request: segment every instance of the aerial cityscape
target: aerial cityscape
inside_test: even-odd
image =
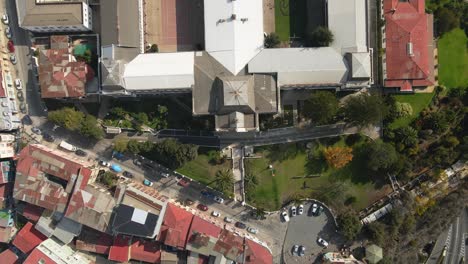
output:
[[[0,43],[3,60],[0,66],[0,102],[3,112],[0,119],[0,264],[84,264],[105,263],[218,264],[296,264],[300,263],[355,264],[465,264],[468,258],[468,0],[0,0]]]

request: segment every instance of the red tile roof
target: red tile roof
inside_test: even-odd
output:
[[[38,231],[33,227],[32,223],[28,222],[18,233],[15,238],[13,242],[14,247],[15,246],[24,253],[28,254],[37,246],[47,238],[47,237]]]
[[[386,45],[386,74],[385,87],[398,87],[402,90],[408,91],[414,86],[425,86],[434,84],[433,59],[433,51],[432,42],[433,34],[432,15],[425,14],[424,0],[411,0],[407,1],[391,0],[384,0],[384,12],[386,23],[385,33]],[[412,49],[412,54],[409,53]]]
[[[222,229],[219,227],[197,216],[194,216],[193,219],[191,227],[189,232],[189,236],[187,240],[190,240],[190,237],[194,235],[195,233],[199,233],[207,235],[216,238],[218,238],[220,234]]]
[[[30,255],[28,256],[24,262],[24,264],[36,264],[40,263],[45,264],[56,264],[56,262],[50,258],[41,251],[38,249],[34,249]]]
[[[86,82],[94,77],[94,72],[88,72],[91,68],[87,66],[85,62],[81,61],[73,61],[74,57],[67,48],[62,49],[58,49],[42,50],[40,55],[39,80],[41,87],[41,94],[42,98],[54,98],[77,97],[82,97],[86,95],[85,88]]]
[[[161,255],[160,246],[158,242],[154,241],[150,241],[142,239],[134,238],[132,242],[130,255],[130,259],[134,260],[147,262],[150,263],[159,263],[161,260]]]
[[[241,237],[235,234],[234,233],[224,229],[223,231],[222,229],[220,236],[213,249],[215,251],[222,254],[228,258],[234,260],[236,260],[243,253],[244,247],[244,239]]]
[[[114,242],[110,249],[108,259],[111,260],[119,262],[127,262],[130,258],[130,244],[131,238],[127,236],[119,236],[121,235],[114,237]]]
[[[80,250],[92,252],[100,254],[109,254],[110,249],[113,244],[113,238],[112,236],[102,232],[98,232],[95,230],[85,227],[84,227],[80,235],[76,241],[76,248]]]
[[[22,215],[28,219],[29,220],[35,222],[37,222],[41,216],[44,210],[44,208],[28,203],[27,202],[23,208]]]
[[[86,186],[92,171],[82,162],[67,155],[61,151],[53,150],[41,145],[32,144],[25,147],[19,154],[16,169],[16,178],[14,190],[14,198],[29,203],[55,211],[56,210],[63,212],[66,206],[69,193],[75,183],[69,180],[78,178],[77,187],[82,188]],[[51,175],[63,180],[67,184],[66,188],[59,184],[48,179],[46,175]]]
[[[18,256],[11,250],[10,249],[6,249],[1,253],[0,254],[1,263],[4,264],[18,264],[21,262],[18,260]]]
[[[273,263],[272,256],[271,252],[267,249],[259,244],[251,240],[247,239],[245,239],[246,256],[245,261],[246,264],[271,264]]]
[[[171,203],[168,203],[166,209],[163,221],[159,238],[159,241],[163,241],[165,245],[167,245],[180,248],[184,248],[186,244],[187,240],[187,235],[193,218],[193,214]]]

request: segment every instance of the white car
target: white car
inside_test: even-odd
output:
[[[16,55],[15,54],[11,54],[10,56],[10,60],[13,65],[16,65],[17,63]]]
[[[328,245],[329,245],[327,241],[326,241],[322,238],[319,237],[317,241],[318,243],[324,247],[328,247]]]
[[[109,167],[110,165],[110,163],[106,161],[102,160],[100,160],[99,163],[99,165],[106,167]]]
[[[8,39],[11,39],[12,37],[11,29],[8,25],[5,29],[5,34]]]
[[[2,22],[6,25],[10,24],[9,23],[9,18],[7,14],[4,14],[2,17]]]
[[[232,223],[234,220],[233,219],[228,217],[227,215],[224,219],[224,221],[228,223]]]
[[[15,79],[15,85],[18,90],[21,90],[22,88],[22,83],[21,79]]]
[[[212,199],[218,203],[223,204],[224,203],[224,199],[218,196],[216,196]]]
[[[314,203],[312,206],[312,214],[315,215],[317,214],[318,210],[318,204]]]
[[[217,217],[219,217],[221,214],[217,211],[213,211],[212,214],[212,216]]]
[[[294,245],[292,249],[292,255],[293,255],[297,256],[299,253],[299,245]]]
[[[291,217],[297,216],[296,215],[296,208],[297,207],[293,206],[291,208]]]
[[[248,227],[247,230],[249,232],[253,234],[257,234],[258,232],[258,230],[257,229],[252,227]]]
[[[300,204],[298,207],[298,212],[297,213],[298,215],[302,215],[304,211],[304,205]]]
[[[161,173],[161,176],[165,178],[168,178],[170,175],[167,173]]]
[[[290,220],[288,213],[285,211],[284,210],[281,214],[281,215],[283,218],[285,222],[289,222]]]

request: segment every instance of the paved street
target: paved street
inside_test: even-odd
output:
[[[444,247],[447,247],[446,257],[442,263],[447,264],[459,264],[462,257],[465,256],[465,262],[468,258],[466,240],[468,237],[468,208],[464,209],[459,217],[457,217],[449,228],[449,229],[440,234],[437,240],[433,250],[426,264],[437,264],[439,258],[443,251]]]

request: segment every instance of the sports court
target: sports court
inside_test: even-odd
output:
[[[157,44],[160,52],[188,51],[193,50],[197,50],[198,45],[204,46],[204,23],[203,0],[144,0],[144,11],[145,41],[146,45]]]

